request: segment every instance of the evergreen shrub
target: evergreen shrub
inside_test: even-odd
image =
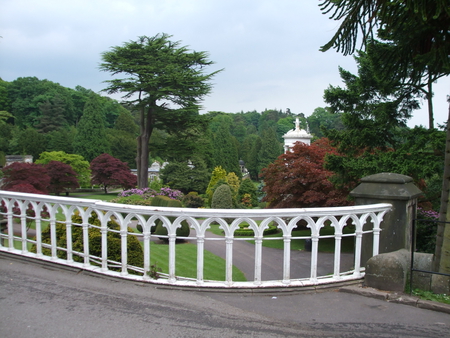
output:
[[[232,209],[233,207],[232,193],[230,188],[227,184],[223,184],[217,188],[214,192],[211,203],[211,207],[214,209]]]
[[[136,236],[127,235],[127,264],[143,268],[143,250]],[[117,262],[121,262],[121,233],[108,231],[107,236],[107,248],[108,260],[112,260]],[[88,229],[89,237],[89,254],[95,256],[102,257],[102,236],[99,228],[92,227]],[[84,253],[83,235],[83,231],[81,226],[72,224],[72,245],[73,251]],[[67,235],[65,223],[56,222],[56,235],[58,247],[67,248]],[[50,233],[50,225],[42,233],[42,243],[51,244]],[[92,225],[100,227],[101,224],[96,213],[92,212],[88,222]],[[111,220],[107,222],[108,229],[119,231],[120,227],[116,221]],[[76,212],[72,217],[72,223],[82,224],[82,217]],[[65,250],[57,250],[57,257],[63,259],[67,259],[67,254]],[[51,256],[51,249],[42,247],[42,251],[44,255]],[[74,255],[73,260],[77,262],[83,262],[84,258],[78,255]],[[121,271],[121,267],[109,267],[110,270]],[[36,253],[36,245],[32,245],[31,251]],[[138,273],[130,269],[129,273],[136,274]],[[134,232],[128,226],[128,232]],[[90,262],[94,265],[98,265],[96,262]]]
[[[204,206],[204,199],[195,192],[191,192],[189,193],[183,197],[182,202],[186,207],[191,208],[200,208]]]

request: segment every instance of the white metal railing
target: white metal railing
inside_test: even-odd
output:
[[[379,204],[360,206],[323,208],[255,209],[201,209],[150,207],[118,204],[94,200],[0,191],[2,205],[0,215],[6,222],[0,236],[0,250],[37,259],[50,261],[100,273],[130,279],[162,284],[186,286],[256,288],[254,287],[302,286],[322,284],[355,279],[359,279],[364,276],[364,270],[361,266],[361,250],[363,233],[373,236],[373,255],[378,254],[380,226],[384,215],[391,209],[391,204]],[[254,233],[254,267],[252,281],[233,281],[232,276],[233,265],[237,265],[243,257],[233,249],[242,238],[235,238],[234,233],[242,222],[247,222]],[[272,280],[262,280],[264,241],[263,233],[273,221],[281,231],[279,238],[284,242],[283,257],[279,264],[280,276]],[[183,221],[187,221],[194,235],[182,238],[197,245],[196,269],[196,278],[187,278],[176,274],[176,252],[177,240],[176,231]],[[157,274],[157,278],[152,278],[151,248],[161,236],[153,234],[149,231],[159,218],[168,230],[168,271]],[[225,242],[225,280],[204,280],[205,246],[216,245],[217,241]],[[291,273],[291,240],[311,238],[310,267],[309,274],[301,278],[292,278]],[[318,276],[319,241],[325,237],[334,237],[334,256],[333,269],[322,276]],[[341,272],[341,241],[344,236],[354,236],[353,269]],[[127,242],[131,236],[137,236],[143,248],[143,266],[133,266],[128,263]],[[108,236],[110,232],[120,233],[121,243],[121,261],[111,261],[108,257]],[[101,235],[101,257],[93,256],[89,251],[89,231],[93,228],[99,228]],[[81,227],[83,234],[83,252],[75,251],[72,246],[72,234],[76,226]],[[294,237],[291,232],[302,219],[311,231],[310,236]],[[66,246],[57,246],[58,235],[56,229],[57,222],[65,225]],[[223,237],[214,236],[208,230],[217,221],[224,233]],[[321,236],[320,231],[327,223],[334,228],[333,236]],[[46,226],[50,227],[50,243],[45,244],[42,239],[42,232]],[[90,224],[88,220],[92,212],[97,213],[101,226]],[[131,224],[141,224],[142,233],[128,231]],[[109,229],[108,223],[112,218],[120,225],[120,230]],[[343,229],[350,223],[354,223],[354,232],[344,234]],[[31,230],[26,229],[29,221],[34,221],[35,227],[34,234],[30,236]],[[73,213],[79,213],[82,219],[81,223],[72,222]],[[58,252],[66,252],[65,258],[58,258]],[[82,257],[82,262],[74,261],[75,256]],[[35,248],[33,253],[29,248],[32,244]]]

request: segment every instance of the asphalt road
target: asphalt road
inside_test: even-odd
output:
[[[297,293],[269,294],[201,292],[158,288],[153,285],[111,279],[82,272],[22,260],[0,254],[0,337],[12,338],[45,337],[269,337],[450,337],[450,315],[442,313],[336,291],[328,291],[320,293]]]

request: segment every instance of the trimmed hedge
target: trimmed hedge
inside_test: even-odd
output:
[[[249,236],[253,237],[254,235],[254,231],[250,228],[248,228],[248,224],[240,224],[240,229],[235,230],[234,235],[235,236]],[[276,225],[270,224],[269,225],[268,229],[265,229],[263,235],[268,235],[277,233],[279,230]]]

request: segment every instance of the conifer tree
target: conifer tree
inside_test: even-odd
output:
[[[230,132],[230,128],[228,123],[221,123],[219,127],[214,135],[214,162],[216,166],[220,166],[224,168],[227,172],[233,172],[240,177],[239,159],[236,144],[233,139],[234,139]]]
[[[99,102],[98,96],[92,93],[86,103],[78,128],[74,143],[74,151],[85,158],[89,162],[101,154],[110,152],[106,134],[105,121],[103,112]]]
[[[219,167],[215,167],[212,173],[210,181],[206,190],[206,194],[208,195],[208,199],[211,203],[212,196],[214,192],[214,189],[219,180],[224,180],[225,182],[227,173],[221,166],[217,166]]]
[[[279,142],[274,128],[269,128],[264,130],[262,134],[261,141],[261,147],[258,153],[258,162],[257,169],[259,174],[262,169],[268,166],[269,164],[274,162],[278,157],[278,156],[282,154],[282,148]]]

